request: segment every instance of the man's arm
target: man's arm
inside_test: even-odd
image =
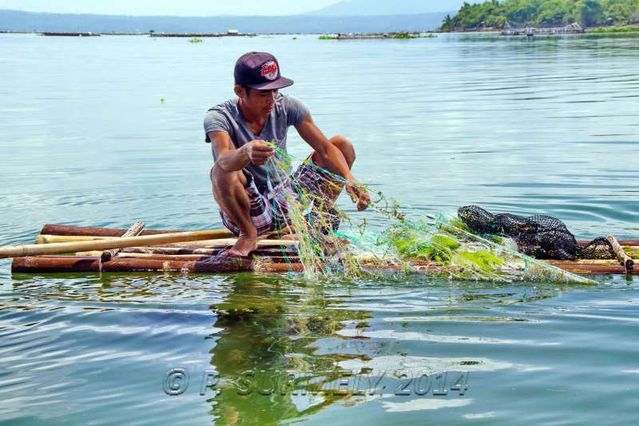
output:
[[[332,172],[341,176],[350,181],[354,180],[344,157],[339,149],[329,142],[325,135],[321,131],[314,122],[309,113],[306,117],[296,128],[301,137],[315,150],[323,161],[330,166],[327,168]]]
[[[258,165],[264,165],[275,151],[263,140],[254,140],[236,149],[228,133],[224,131],[214,131],[207,134],[211,142],[215,155],[217,166],[227,172],[238,171],[244,168],[251,163]]]
[[[312,147],[328,167],[330,171],[343,177],[347,180],[346,189],[353,201],[357,203],[358,210],[363,210],[367,208],[370,203],[370,197],[366,189],[354,178],[344,157],[340,150],[330,142],[313,121],[309,113],[306,117],[296,128],[301,137]]]

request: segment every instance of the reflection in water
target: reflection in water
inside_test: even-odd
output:
[[[502,419],[501,400],[516,405],[520,400],[510,394],[511,384],[534,390],[543,377],[543,387],[563,388],[569,383],[590,388],[602,375],[585,380],[582,367],[572,365],[576,356],[587,365],[596,364],[610,346],[582,348],[599,326],[602,331],[593,341],[612,340],[627,361],[618,361],[625,371],[637,371],[632,343],[620,344],[620,336],[635,326],[627,294],[617,301],[601,298],[601,292],[630,288],[622,278],[599,288],[517,284],[513,285],[425,280],[401,284],[394,282],[357,282],[328,286],[290,277],[244,274],[216,276],[104,274],[96,275],[13,276],[11,289],[0,298],[0,354],[15,361],[0,366],[0,420],[2,403],[12,410],[3,419],[21,418],[24,411],[41,420],[62,403],[69,409],[63,420],[74,422],[90,413],[125,422],[143,409],[149,415],[138,424],[256,424],[279,424],[302,420],[321,423],[339,414],[345,421],[373,423],[380,419],[390,422],[397,415],[415,416],[406,420],[417,424],[425,409],[435,419],[456,420],[490,411]],[[181,396],[168,396],[162,392],[161,379],[169,368],[184,366],[191,374],[192,386]],[[199,368],[214,372],[217,382],[200,396]],[[536,402],[550,402],[540,390]],[[634,381],[636,375],[628,373],[622,381]],[[598,326],[583,327],[583,318]],[[112,413],[113,403],[122,408]]]
[[[353,321],[363,327],[370,314],[363,311],[338,309],[333,306],[338,300],[326,298],[322,285],[301,286],[292,296],[281,288],[290,284],[286,280],[248,276],[243,279],[230,279],[233,290],[223,302],[212,306],[219,316],[215,326],[223,329],[213,349],[211,362],[221,379],[216,386],[220,393],[211,400],[214,404],[212,412],[221,424],[237,424],[254,423],[257,416],[261,424],[274,424],[312,414],[335,402],[353,396],[345,390],[339,391],[330,385],[342,376],[338,364],[340,360],[359,357],[355,355],[334,353],[318,354],[322,339],[337,337],[335,333],[347,321]]]
[[[212,351],[211,363],[218,379],[208,392],[213,392],[211,414],[219,424],[248,424],[259,418],[260,424],[275,424],[311,416],[338,402],[347,407],[380,396],[379,389],[385,388],[384,397],[396,397],[382,405],[389,412],[466,406],[470,401],[415,401],[414,387],[419,385],[432,396],[447,373],[456,382],[467,382],[469,372],[480,373],[502,370],[533,371],[543,367],[500,361],[474,355],[463,349],[453,352],[438,350],[435,345],[460,346],[542,346],[551,344],[542,340],[526,340],[519,336],[509,339],[483,338],[481,331],[468,331],[465,336],[429,335],[408,331],[415,314],[421,314],[423,325],[416,325],[417,329],[428,329],[435,323],[542,323],[500,314],[481,316],[497,307],[543,302],[558,296],[558,289],[552,286],[516,287],[491,286],[483,283],[481,289],[470,283],[439,287],[440,283],[424,282],[422,286],[389,291],[379,282],[370,287],[362,282],[351,292],[296,280],[245,274],[230,277],[223,283],[230,291],[223,300],[210,306],[217,315],[215,329],[222,329]],[[409,356],[404,345],[409,347],[417,341],[423,342],[418,356]],[[393,312],[391,319],[373,317],[375,313]],[[409,384],[411,398],[402,398],[403,386]],[[456,389],[455,397],[462,398],[465,392]],[[389,322],[394,323],[393,330],[387,330]],[[446,392],[454,393],[449,382]]]

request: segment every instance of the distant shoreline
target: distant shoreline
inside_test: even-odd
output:
[[[584,27],[584,33],[618,33],[639,32],[639,24],[629,24],[627,25],[608,25]],[[462,29],[460,28],[453,31],[438,29],[433,32],[439,33],[499,33],[505,30],[501,28],[491,27],[482,27],[484,28],[472,29]]]
[[[187,38],[191,37],[206,38],[235,37],[276,36],[298,36],[302,35],[319,36],[325,39],[347,40],[354,39],[402,39],[425,38],[423,37],[396,37],[397,34],[483,34],[497,34],[503,31],[495,28],[482,28],[484,29],[457,31],[432,30],[419,32],[413,31],[381,32],[344,32],[340,33],[314,32],[307,33],[297,32],[270,32],[254,33],[216,32],[210,33],[188,32],[183,33],[175,32],[168,33],[160,32],[120,32],[116,31],[108,32],[72,32],[22,31],[0,30],[0,34],[28,34],[55,37],[65,37],[74,36],[78,37],[101,36],[149,36],[155,38]],[[572,35],[597,35],[639,33],[639,25],[626,25],[622,26],[599,26],[586,28],[584,33]]]

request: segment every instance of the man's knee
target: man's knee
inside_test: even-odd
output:
[[[247,185],[247,181],[246,177],[242,171],[225,171],[216,164],[211,171],[211,179],[214,191],[214,192],[218,192],[223,194],[233,192],[233,187],[238,184],[245,187]]]
[[[352,143],[346,137],[339,135],[332,137],[329,141],[341,151],[345,158],[350,168],[356,160],[356,155],[354,147]]]

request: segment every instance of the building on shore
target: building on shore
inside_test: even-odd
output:
[[[555,35],[578,34],[584,33],[585,31],[583,27],[577,23],[572,23],[568,25],[559,27],[535,27],[528,25],[521,27],[514,27],[507,21],[501,34],[508,36],[528,36],[530,37],[538,35]]]

